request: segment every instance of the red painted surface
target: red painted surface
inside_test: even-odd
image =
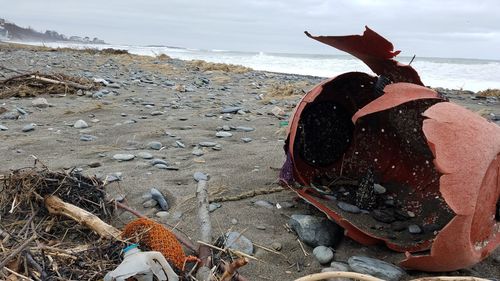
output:
[[[410,188],[409,196],[405,196],[407,210],[413,211],[425,221],[431,221],[442,216],[431,199],[439,196],[448,209],[452,211],[452,217],[435,236],[417,244],[402,244],[366,230],[356,218],[347,219],[339,210],[324,203],[319,195],[306,188],[293,190],[344,228],[348,236],[365,245],[384,243],[393,250],[407,252],[407,259],[401,263],[406,268],[430,271],[450,271],[470,266],[482,260],[500,245],[500,223],[495,220],[496,204],[500,197],[500,127],[476,114],[443,99],[433,90],[423,87],[417,73],[409,66],[403,66],[392,59],[399,51],[394,52],[392,44],[368,28],[363,35],[318,37],[313,38],[352,54],[361,59],[375,72],[391,78],[396,83],[386,86],[382,96],[377,96],[368,85],[375,83],[377,77],[357,72],[345,73],[322,83],[306,94],[297,106],[290,120],[289,134],[286,151],[291,161],[294,180],[307,188],[314,177],[324,175],[337,176],[341,173],[353,177],[369,167],[374,167],[382,182],[400,183]],[[323,101],[334,101],[351,114],[354,127],[352,144],[344,151],[342,158],[325,167],[313,166],[304,161],[295,150],[299,122],[302,113],[308,105]],[[399,122],[397,113],[400,108],[413,112],[424,112],[416,117],[420,122],[407,121],[413,126],[418,123],[415,133],[415,151],[407,151],[413,147],[405,144],[405,138],[412,137]],[[416,253],[424,250],[431,250],[420,255]],[[357,87],[345,88],[346,83]]]

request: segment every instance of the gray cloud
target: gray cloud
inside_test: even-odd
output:
[[[412,1],[396,0],[249,0],[223,0],[201,1],[174,0],[166,1],[159,0],[141,1],[136,0],[108,1],[87,0],[83,1],[51,0],[42,1],[30,0],[14,1],[0,0],[0,16],[24,26],[30,26],[39,30],[52,29],[68,35],[80,35],[97,36],[111,43],[138,44],[142,45],[155,44],[175,45],[193,48],[280,52],[322,53],[333,54],[335,50],[304,37],[303,30],[319,35],[361,34],[366,24],[393,42],[396,48],[402,50],[404,55],[485,58],[500,59],[500,54],[497,50],[500,43],[500,5],[497,0],[462,1],[458,0],[416,0]]]

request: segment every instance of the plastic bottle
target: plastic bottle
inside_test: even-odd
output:
[[[139,281],[152,281],[154,276],[161,281],[178,281],[179,279],[168,263],[165,258],[161,253],[154,251],[143,252],[139,249],[137,244],[132,244],[124,249],[124,259],[120,265],[115,270],[108,272],[104,278],[104,281],[124,281],[128,278],[133,277]]]

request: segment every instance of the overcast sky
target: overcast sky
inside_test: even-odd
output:
[[[192,48],[293,53],[311,53],[338,54],[334,49],[306,37],[302,32],[306,30],[315,35],[336,35],[361,34],[367,25],[388,39],[407,56],[455,57],[500,59],[500,0],[330,0],[201,0],[197,1],[181,0],[83,0],[0,0],[0,16],[21,26],[29,26],[40,31],[51,29],[67,35],[98,37],[110,43],[142,45],[157,44]]]

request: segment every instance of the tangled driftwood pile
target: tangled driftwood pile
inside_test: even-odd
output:
[[[110,220],[113,212],[113,206],[105,200],[102,182],[94,178],[85,177],[80,174],[72,172],[54,172],[44,168],[27,168],[15,171],[1,177],[0,188],[0,268],[5,268],[14,275],[19,274],[37,280],[97,280],[103,277],[106,272],[113,269],[121,262],[120,255],[123,244],[114,240],[104,240],[92,231],[72,219],[60,216],[52,216],[51,213],[61,211],[52,209],[62,202],[69,202],[99,216],[105,220]],[[5,280],[6,276],[0,275],[0,279]]]
[[[0,81],[0,99],[3,99],[13,97],[33,97],[44,94],[74,94],[79,90],[85,91],[94,90],[99,88],[99,84],[82,77],[75,77],[62,74],[46,74],[35,72],[31,73],[28,73],[16,75]]]

